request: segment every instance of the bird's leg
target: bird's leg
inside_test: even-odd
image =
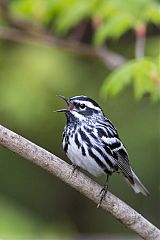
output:
[[[80,169],[80,167],[78,165],[74,164],[72,164],[73,168],[72,175],[76,172],[74,171],[79,171]]]
[[[97,206],[97,208],[99,208],[101,204],[107,193],[108,189],[108,184],[109,174],[107,174],[106,180],[103,187],[102,188],[99,194],[100,195],[101,195],[100,201]]]

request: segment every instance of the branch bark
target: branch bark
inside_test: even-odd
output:
[[[78,174],[72,174],[73,169],[71,165],[67,164],[66,162],[42,148],[33,143],[19,135],[4,127],[0,124],[0,144],[23,157],[27,159],[46,170],[52,174],[58,177],[63,181],[71,186],[90,199],[97,204],[99,203],[99,197],[98,195],[102,187],[96,183],[92,180],[79,171]],[[160,240],[160,230],[147,220],[141,215],[125,203],[115,196],[109,192],[107,192],[106,199],[102,202],[101,207],[105,210],[113,215],[117,219],[126,226],[138,234],[138,235],[147,240]]]

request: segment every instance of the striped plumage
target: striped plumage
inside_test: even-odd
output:
[[[67,122],[63,134],[63,147],[68,157],[74,165],[84,169],[90,173],[95,176],[105,173],[109,176],[115,171],[121,173],[136,193],[142,192],[145,195],[149,195],[149,193],[133,171],[129,163],[127,151],[126,150],[118,135],[117,131],[113,125],[108,118],[106,118],[102,110],[98,104],[93,100],[85,96],[78,96],[70,98],[66,98],[62,96],[59,96],[66,101],[68,105],[67,109],[58,110],[58,112],[65,112],[67,118]]]

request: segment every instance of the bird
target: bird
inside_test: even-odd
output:
[[[98,207],[100,206],[107,193],[108,189],[108,181],[110,176],[115,172],[120,173],[131,187],[135,193],[141,193],[146,196],[150,195],[149,191],[146,188],[139,179],[133,170],[131,166],[129,161],[129,157],[126,149],[120,138],[116,129],[113,124],[105,115],[103,111],[99,105],[92,99],[86,96],[76,96],[69,98],[59,95],[57,95],[67,103],[67,108],[58,110],[55,111],[65,113],[66,117],[66,122],[63,133],[62,138],[62,145],[65,152],[67,156],[70,160],[74,168],[73,171],[80,168],[86,170],[92,175],[97,177],[98,176],[104,174],[106,175],[106,179],[103,187],[100,193],[101,197],[99,202]]]

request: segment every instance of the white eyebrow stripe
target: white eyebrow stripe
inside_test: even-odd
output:
[[[88,107],[92,109],[94,109],[98,111],[101,110],[99,109],[101,108],[97,107],[90,102],[89,101],[79,100],[81,101],[78,100],[73,101],[77,103],[82,103],[86,105]]]

